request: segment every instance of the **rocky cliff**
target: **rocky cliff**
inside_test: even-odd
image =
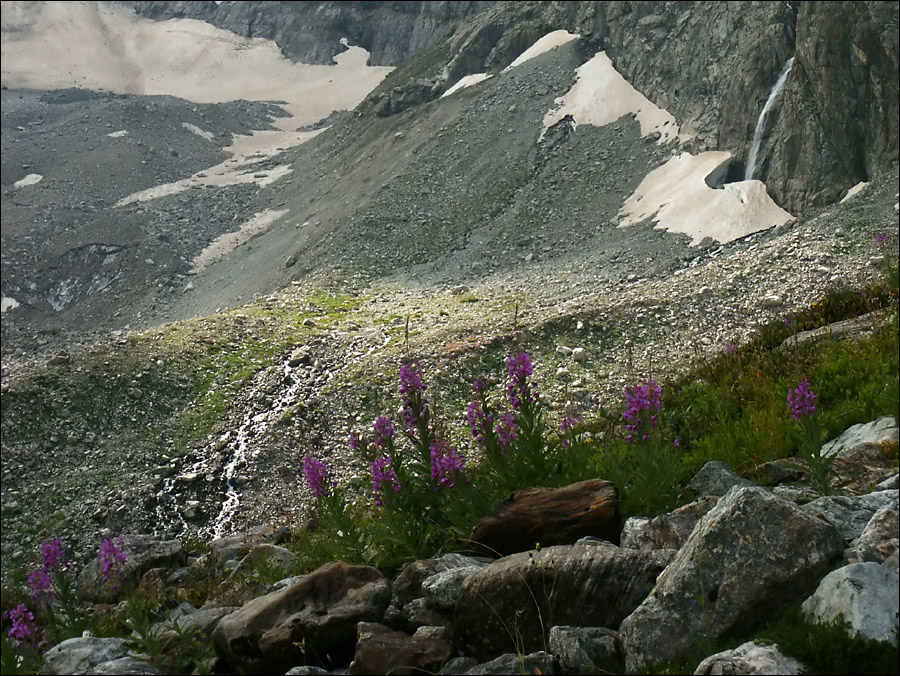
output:
[[[495,3],[487,0],[446,1],[432,2],[397,2],[387,1],[365,2],[236,2],[218,3],[143,1],[126,3],[143,16],[154,19],[189,18],[201,20],[246,37],[263,37],[273,40],[287,57],[295,61],[312,64],[331,64],[334,56],[342,51],[340,41],[344,39],[369,51],[371,64],[397,66],[412,55],[449,36],[462,19],[482,11]]]

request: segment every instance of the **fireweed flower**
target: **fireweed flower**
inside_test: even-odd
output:
[[[804,378],[801,382],[798,387],[792,390],[789,387],[787,399],[788,406],[795,421],[799,421],[804,417],[813,415],[815,411],[815,402],[817,397],[811,389],[808,379]]]
[[[382,456],[371,463],[371,471],[373,479],[373,492],[375,499],[375,505],[380,506],[384,505],[390,506],[391,502],[383,497],[385,491],[387,486],[391,486],[394,492],[400,492],[401,486],[395,471],[392,466],[392,458],[389,456]]]
[[[431,462],[431,479],[437,482],[436,491],[444,487],[454,488],[455,484],[455,476],[464,473],[465,457],[459,454],[457,450],[445,442],[439,439],[435,439],[430,446]]]
[[[655,380],[643,385],[638,385],[626,387],[626,409],[623,416],[627,423],[626,428],[627,432],[626,441],[632,443],[636,433],[640,433],[642,441],[649,439],[649,434],[643,426],[644,422],[640,415],[642,411],[648,411],[650,415],[650,428],[656,428],[658,424],[658,415],[661,405],[661,388]]]
[[[560,434],[564,435],[568,432],[573,429],[581,422],[580,418],[570,415],[562,419],[560,423]],[[563,438],[561,442],[563,447],[568,447],[570,442],[568,438]]]
[[[402,415],[410,431],[416,430],[419,423],[427,418],[428,408],[428,401],[423,397],[427,387],[422,381],[422,370],[417,361],[413,364],[405,363],[400,368],[400,387],[399,391],[402,405]]]
[[[118,540],[118,548],[114,541],[110,539],[104,539],[101,545],[101,556],[102,566],[101,577],[103,581],[109,583],[111,589],[115,589],[124,573],[124,567],[127,560],[127,555],[125,551],[124,537],[120,536]]]
[[[374,439],[373,443],[375,447],[381,448],[388,444],[389,440],[395,436],[395,432],[392,426],[391,420],[383,415],[375,420],[373,425]]]
[[[41,545],[42,563],[42,570],[50,575],[58,570],[69,568],[71,564],[67,557],[61,538],[54,538],[54,539],[42,541]]]
[[[496,427],[496,436],[499,447],[504,454],[508,453],[514,442],[518,440],[518,414],[513,410],[502,415]]]
[[[328,492],[326,481],[328,473],[328,469],[325,463],[310,456],[306,456],[304,460],[304,465],[303,470],[305,478],[309,486],[317,498],[327,496]]]
[[[3,618],[11,621],[11,626],[7,633],[8,637],[12,639],[20,646],[25,642],[35,638],[38,630],[33,613],[24,604],[20,603],[14,608],[3,613]]]
[[[493,423],[493,417],[491,413],[486,413],[481,404],[473,401],[468,404],[467,413],[467,418],[472,436],[481,447],[485,445],[489,431]]]
[[[28,584],[31,591],[31,598],[34,603],[43,595],[54,596],[54,592],[51,578],[47,571],[43,569],[39,569],[30,573],[28,579]]]
[[[511,355],[507,359],[509,381],[507,385],[507,393],[512,407],[517,410],[523,405],[532,403],[536,400],[527,379],[533,374],[533,369],[528,352],[517,355]]]
[[[351,430],[349,438],[349,445],[352,451],[359,452],[361,440],[358,434],[355,430]],[[306,465],[306,460],[304,466],[304,472]]]

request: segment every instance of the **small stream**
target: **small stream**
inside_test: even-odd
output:
[[[271,368],[280,370],[281,382],[290,384],[277,394],[265,410],[246,410],[238,427],[227,432],[210,443],[199,452],[201,459],[186,467],[178,474],[165,478],[159,492],[156,513],[158,529],[175,521],[175,530],[182,534],[192,528],[175,496],[177,483],[184,482],[225,480],[225,493],[217,516],[200,530],[201,535],[216,539],[227,534],[241,503],[241,494],[236,483],[238,471],[261,453],[261,447],[253,442],[264,439],[270,430],[297,401],[298,393],[307,381],[296,376],[296,368],[290,365],[294,355],[288,355],[280,365]],[[384,349],[392,338],[386,335],[381,343],[373,345],[357,356],[341,361],[340,365],[330,370],[318,386],[303,396],[314,397],[337,375],[379,349]],[[253,401],[265,388],[266,374],[271,373],[269,369],[259,373],[254,379],[248,400]],[[222,470],[217,470],[216,465],[223,454],[227,459]],[[185,507],[191,508],[190,501]]]

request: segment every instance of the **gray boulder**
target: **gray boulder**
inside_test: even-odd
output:
[[[709,461],[691,479],[687,487],[698,496],[721,496],[728,492],[733,486],[754,486],[753,482],[737,475],[727,464],[719,461]]]
[[[900,505],[900,491],[892,489],[855,496],[826,496],[810,502],[803,506],[804,511],[828,522],[837,527],[847,544],[851,543],[861,536],[863,531],[877,511],[884,508],[897,510]]]
[[[651,518],[643,517],[631,517],[626,520],[622,531],[621,544],[623,548],[644,551],[656,551],[662,549],[678,550],[684,545],[700,518],[710,510],[717,502],[717,497],[711,495],[698,499],[671,512]]]
[[[127,657],[128,652],[126,639],[118,638],[76,637],[64,641],[49,649],[44,655],[44,665],[42,673],[51,675],[78,674],[84,674],[100,664]]]
[[[506,652],[527,652],[545,649],[549,628],[555,625],[604,626],[614,629],[641,603],[650,591],[663,567],[650,554],[613,547],[585,545],[562,545],[508,556],[470,575],[461,587],[453,618],[454,645],[461,653],[483,661]]]
[[[765,675],[796,675],[801,673],[805,666],[793,658],[782,654],[776,646],[765,646],[751,641],[743,644],[736,649],[724,651],[705,658],[698,666],[694,672],[694,676]]]
[[[559,660],[564,673],[588,673],[596,671],[601,663],[617,654],[616,639],[616,632],[610,629],[597,627],[553,626],[549,634],[549,649]]]
[[[235,612],[222,619],[212,634],[216,649],[235,672],[245,674],[282,672],[299,664],[320,664],[324,666],[349,663],[354,653],[358,622],[380,622],[389,603],[391,594],[389,582],[374,568],[337,562],[325,565],[290,586],[254,599]]]
[[[897,646],[900,611],[900,576],[873,562],[850,564],[832,572],[823,579],[813,595],[804,602],[801,609],[810,620],[817,623],[828,623],[842,620],[849,623],[850,633],[867,639],[892,642]]]
[[[507,653],[487,662],[478,664],[463,672],[466,676],[481,675],[533,674],[550,674],[559,673],[558,666],[554,656],[544,651],[538,651],[527,655]]]
[[[900,512],[894,509],[882,508],[875,513],[856,542],[855,551],[855,557],[850,561],[853,563],[871,561],[885,565],[892,572],[897,573],[898,548],[900,548]]]
[[[632,671],[670,658],[695,647],[698,635],[713,642],[730,632],[748,630],[810,593],[841,556],[843,543],[835,527],[808,514],[792,503],[774,496],[761,487],[732,488],[697,525],[688,541],[660,577],[652,593],[621,625],[619,635],[628,670]]]

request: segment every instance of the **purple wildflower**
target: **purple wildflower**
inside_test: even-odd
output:
[[[52,581],[49,574],[43,569],[39,569],[30,573],[28,579],[28,584],[31,591],[31,598],[34,603],[43,595],[54,596]]]
[[[479,445],[483,447],[486,442],[488,434],[493,422],[493,417],[491,413],[486,413],[481,404],[473,401],[468,404],[467,417],[472,435]]]
[[[124,567],[127,560],[127,555],[125,551],[124,537],[120,535],[118,542],[118,548],[114,541],[110,539],[104,539],[101,545],[101,554],[102,566],[101,577],[103,581],[110,583],[110,588],[114,590],[117,586],[124,573]]]
[[[371,463],[371,471],[373,479],[373,493],[375,497],[375,502],[377,506],[385,505],[390,506],[391,502],[383,498],[386,484],[392,486],[394,492],[399,492],[401,488],[397,475],[392,466],[392,458],[389,456],[382,456]]]
[[[36,602],[40,598],[45,595],[50,596],[54,596],[52,581],[49,575],[41,569],[30,572],[28,579],[28,584],[31,591],[31,598],[32,602]]]
[[[787,402],[793,418],[795,421],[799,421],[806,416],[812,416],[815,411],[815,402],[817,397],[811,389],[808,379],[804,378],[796,389],[788,391]]]
[[[580,421],[579,418],[570,415],[565,417],[560,423],[560,431],[563,433],[567,432],[577,426]]]
[[[496,427],[497,442],[501,450],[504,454],[508,453],[513,443],[518,440],[518,413],[513,410],[502,415]]]
[[[428,404],[424,396],[427,387],[422,381],[422,370],[417,361],[413,364],[405,363],[400,368],[400,387],[399,391],[402,404],[402,415],[410,431],[418,428],[419,423],[427,418]]]
[[[328,473],[328,469],[325,463],[310,456],[305,456],[303,469],[304,475],[308,484],[317,498],[327,496],[328,492],[326,481]]]
[[[680,446],[680,439],[676,437],[674,441],[673,442],[673,447],[675,448],[679,448]]]
[[[8,637],[14,640],[20,646],[27,640],[32,640],[36,635],[38,630],[33,613],[21,602],[14,609],[4,612],[2,617],[8,620],[12,623],[10,628],[7,633]]]
[[[509,381],[507,385],[507,393],[512,407],[517,410],[523,405],[532,403],[536,400],[527,379],[533,374],[533,369],[528,352],[517,355],[511,355],[507,359]]]
[[[71,564],[67,557],[61,538],[54,538],[54,539],[42,541],[41,545],[42,561],[42,570],[49,574],[70,567]]]
[[[359,452],[361,440],[358,434],[355,430],[351,430],[349,438],[349,446],[353,452]]]
[[[737,344],[732,341],[727,343],[725,347],[725,351],[726,355],[730,356],[734,355],[737,351]]]
[[[474,380],[473,385],[473,389],[476,393],[480,393],[487,388],[487,383],[484,379],[479,377]]]
[[[651,412],[650,421],[651,428],[656,428],[658,424],[658,413],[661,406],[661,388],[655,380],[643,385],[630,386],[626,388],[626,409],[622,416],[627,421],[626,428],[627,432],[626,441],[630,443],[634,441],[634,433],[640,431],[642,440],[646,440],[650,437],[647,432],[641,429],[644,423],[642,419],[638,417],[642,410]]]
[[[459,454],[457,450],[442,440],[435,439],[430,446],[431,460],[431,478],[437,482],[436,491],[444,487],[454,488],[455,484],[455,476],[464,472],[465,462],[465,457]]]
[[[374,439],[373,445],[380,448],[388,444],[389,441],[395,436],[395,432],[392,426],[391,420],[385,416],[381,416],[375,420],[373,425]]]
[[[560,423],[560,435],[566,435],[571,430],[575,428],[582,420],[578,417],[569,415],[562,419]],[[568,447],[570,443],[570,439],[564,437],[561,442],[563,447]]]
[[[884,247],[889,241],[889,235],[884,233],[877,233],[876,238],[877,246],[880,248]]]

